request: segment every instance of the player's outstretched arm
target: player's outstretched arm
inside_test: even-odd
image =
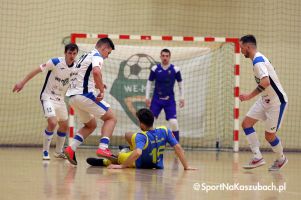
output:
[[[184,168],[184,170],[197,170],[197,168],[191,167],[189,166],[184,154],[184,152],[181,146],[179,145],[181,144],[176,144],[174,147],[175,152],[176,154],[179,158]]]
[[[19,82],[14,85],[13,92],[20,92],[23,88],[26,83],[39,73],[42,72],[41,68],[39,67],[35,69],[25,76],[25,78]]]
[[[110,169],[120,169],[127,168],[133,166],[133,163],[141,156],[142,152],[142,150],[138,148],[136,149],[135,149],[124,163],[120,165],[114,165],[112,164],[107,167]]]

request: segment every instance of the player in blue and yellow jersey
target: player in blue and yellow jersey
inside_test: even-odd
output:
[[[113,169],[118,169],[132,167],[148,169],[164,169],[163,156],[167,143],[174,148],[176,154],[179,158],[185,170],[192,170],[197,169],[189,166],[184,155],[184,152],[182,148],[175,138],[171,131],[164,126],[155,128],[153,128],[154,118],[154,114],[148,109],[144,108],[139,110],[136,114],[139,120],[139,124],[142,131],[135,133],[126,133],[125,138],[130,145],[131,151],[127,152],[120,152],[118,156],[118,164],[111,164],[107,167]]]

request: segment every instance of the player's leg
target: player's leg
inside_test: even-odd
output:
[[[180,138],[179,134],[179,130],[177,117],[176,110],[176,103],[174,99],[172,99],[165,102],[164,108],[166,119],[169,123],[171,129],[173,133],[173,134],[179,143]]]
[[[283,147],[280,139],[276,134],[280,127],[282,122],[286,107],[286,103],[284,103],[280,105],[282,106],[272,106],[267,109],[266,113],[267,117],[266,124],[265,138],[270,144],[273,151],[276,155],[276,158],[273,164],[269,169],[271,171],[276,171],[282,168],[288,161],[286,157],[284,156],[283,151]]]
[[[132,141],[134,137],[133,135],[136,133],[133,132],[126,132],[125,135],[125,139],[130,146],[130,150],[133,150],[133,145],[135,141]]]
[[[253,127],[257,122],[259,120],[264,120],[266,119],[261,99],[259,99],[250,109],[243,121],[242,123],[242,127],[245,133],[248,142],[250,147],[253,154],[253,158],[251,160],[247,165],[243,166],[246,169],[250,169],[255,168],[261,166],[265,164],[265,162],[259,148],[260,147],[260,143],[257,137],[257,133]]]
[[[47,128],[44,130],[43,135],[43,159],[46,160],[50,160],[49,151],[51,142],[53,137],[53,133],[55,129],[57,124],[57,120],[55,110],[52,102],[50,101],[43,101],[45,100],[41,101],[43,110],[44,111],[44,115],[47,119]]]
[[[97,125],[96,126],[96,122],[95,118],[93,118],[89,120],[91,121],[86,122],[82,128],[77,132],[72,141],[70,145],[66,148],[65,148],[64,152],[71,164],[77,165],[77,161],[76,158],[75,153],[77,149],[84,141],[95,129]]]
[[[163,107],[162,102],[162,100],[155,98],[154,96],[151,101],[150,109],[152,112],[155,118],[157,119]]]
[[[66,134],[68,130],[68,112],[65,103],[56,103],[58,104],[54,104],[56,113],[57,114],[58,124],[59,126],[57,132],[57,137],[56,146],[55,150],[54,155],[56,158],[61,158],[66,159],[66,157],[63,151],[64,143],[65,145]]]
[[[121,152],[118,154],[118,158],[117,163],[121,165],[121,164],[125,163],[125,161],[129,158],[133,151],[128,151],[130,152]],[[132,165],[128,167],[130,167],[134,168],[135,167],[135,163],[133,163],[132,164]]]
[[[95,96],[91,93],[89,93],[84,95],[80,95],[81,100],[85,105],[86,106],[80,109],[82,109],[91,114],[96,118],[103,120],[103,125],[101,129],[101,137],[99,143],[99,147],[96,153],[99,156],[103,157],[112,156],[112,153],[108,147],[110,142],[110,139],[113,133],[117,120],[114,114],[110,108],[110,105],[108,104],[104,101],[96,102],[96,100]]]
[[[63,152],[63,148],[64,146],[68,128],[68,120],[64,120],[66,121],[58,121],[59,127],[57,131],[57,137],[56,146],[55,150],[54,155],[56,158],[61,158],[66,159],[66,157],[64,153]]]
[[[75,152],[79,146],[83,143],[84,139],[88,137],[96,128],[97,124],[95,118],[90,114],[81,108],[85,108],[85,106],[82,101],[82,97],[80,95],[76,95],[76,96],[71,97],[69,102],[75,111],[76,115],[78,115],[80,119],[80,120],[84,125],[76,134],[73,139],[70,145],[66,148],[65,148],[64,152],[71,164],[77,165],[76,156],[75,157]]]
[[[101,138],[99,142],[99,148],[97,152],[97,155],[101,156],[104,155],[108,155],[108,156],[112,155],[112,154],[108,148],[110,141],[110,139],[112,135],[117,122],[116,118],[114,114],[111,109],[108,109],[106,112],[101,118],[103,121],[103,125],[101,129]],[[104,103],[103,101],[102,103]]]

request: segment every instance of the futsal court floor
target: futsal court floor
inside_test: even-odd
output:
[[[268,168],[274,159],[274,155],[270,153],[263,153],[267,164],[257,169],[247,170],[242,169],[242,165],[249,161],[250,152],[241,152],[237,153],[208,151],[186,151],[186,155],[190,165],[199,168],[195,171],[184,171],[181,164],[172,151],[167,151],[164,156],[165,170],[151,170],[133,169],[115,170],[102,167],[90,167],[85,161],[87,157],[95,156],[95,149],[78,149],[77,154],[78,166],[74,167],[65,160],[60,160],[53,158],[49,161],[42,161],[41,148],[0,148],[0,176],[1,180],[0,195],[0,200],[42,200],[46,199],[55,200],[96,200],[100,199],[111,200],[168,200],[213,199],[226,200],[230,199],[259,200],[273,200],[284,199],[288,200],[301,199],[301,191],[300,187],[301,173],[300,165],[301,161],[300,153],[287,153],[288,163],[280,172],[268,172]],[[276,192],[275,187],[282,190]]]

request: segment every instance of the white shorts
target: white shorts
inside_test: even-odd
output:
[[[265,121],[265,129],[267,132],[274,133],[281,127],[281,122],[282,124],[284,114],[287,106],[287,103],[278,104],[273,104],[265,103],[260,97],[254,104],[250,109],[246,115],[254,119]]]
[[[44,112],[44,116],[47,118],[53,117],[57,117],[58,121],[66,121],[68,118],[68,113],[65,102],[58,102],[50,100],[41,100],[42,107]]]
[[[76,113],[79,117],[81,122],[83,123],[87,123],[88,122],[94,117],[99,119],[100,118],[107,112],[110,107],[111,106],[104,101],[97,102],[96,104],[95,99],[96,99],[93,93],[87,93],[87,94],[71,96],[69,102],[69,103],[74,109]]]

